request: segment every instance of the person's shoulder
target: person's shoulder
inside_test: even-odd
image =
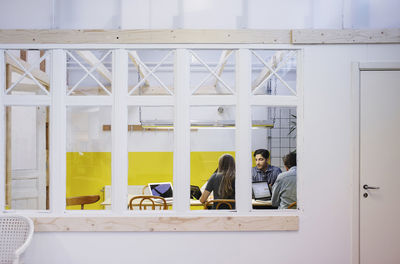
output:
[[[282,172],[279,174],[277,179],[281,179],[287,177],[288,175],[288,171],[284,171],[286,172]]]
[[[221,174],[215,173],[213,173],[209,180],[212,181],[216,180],[221,177]]]
[[[295,177],[296,175],[296,171],[294,170],[289,171],[291,170],[283,172],[281,172],[278,176],[277,180],[280,179],[285,179],[291,177]]]
[[[270,165],[272,171],[281,173],[282,171],[280,168],[272,165]]]

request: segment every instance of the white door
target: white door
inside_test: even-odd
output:
[[[40,106],[12,106],[10,110],[10,119],[9,123],[10,127],[11,145],[11,189],[9,193],[11,200],[11,209],[17,209],[46,210],[46,107]]]
[[[396,264],[400,263],[400,160],[400,71],[361,71],[360,86],[360,185],[360,264],[392,263]],[[367,189],[376,186],[380,189]]]

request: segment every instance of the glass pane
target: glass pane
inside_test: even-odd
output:
[[[49,150],[48,124],[49,110],[47,106],[8,106],[6,109],[6,132],[7,136],[6,145],[6,209],[20,209],[43,210],[49,209],[48,193],[49,187],[49,175],[48,164],[49,160],[48,156]]]
[[[82,200],[71,198],[84,196],[88,204],[84,204],[84,209],[92,209],[97,210],[107,208],[111,201],[105,201],[106,188],[111,187],[111,133],[110,129],[111,121],[111,107],[107,106],[71,106],[67,108],[67,172],[66,187],[67,205],[72,204],[66,208],[69,210],[81,209]]]
[[[280,107],[258,106],[252,106],[252,121],[253,125],[252,134],[253,166],[252,170],[253,192],[253,209],[274,209],[271,199],[278,176],[281,172],[287,171],[283,158],[290,153],[296,151],[296,141],[297,115],[295,107]],[[290,202],[296,201],[296,178],[287,185],[288,189],[282,193],[279,201]],[[258,124],[256,127],[254,124]]]
[[[191,210],[200,210],[204,209],[203,205],[199,201],[201,194],[205,199],[208,194],[207,200],[224,199],[235,200],[235,164],[234,160],[235,140],[235,107],[231,106],[194,106],[190,108],[191,130],[191,177],[190,181],[191,187]],[[220,209],[228,209],[227,207],[232,206],[233,211],[235,207],[234,201],[229,203],[220,205]],[[209,209],[217,207],[217,204],[210,203]],[[221,159],[221,166],[218,164]]]
[[[290,95],[292,96],[296,95],[296,58],[297,52],[288,50],[252,50],[252,91],[254,95]]]
[[[171,211],[173,202],[173,163],[174,133],[173,129],[174,111],[174,107],[160,107],[130,106],[128,109],[128,156],[129,163],[128,176],[128,203],[133,197],[142,195],[151,196],[159,196],[164,197],[168,208]],[[152,210],[151,206],[139,208],[140,198],[135,198],[132,202],[132,210],[137,210],[141,209]],[[154,199],[155,203],[155,209],[160,210],[163,204],[161,199]],[[151,200],[144,200],[144,205],[150,204]]]
[[[128,65],[129,69],[128,82],[129,83],[128,92],[132,95],[136,96],[151,95],[173,95],[174,91],[174,51],[170,50],[128,50]]]
[[[235,88],[235,50],[192,50],[191,54],[190,75],[190,87],[192,95],[221,95],[234,94]]]
[[[20,95],[26,94],[31,95],[48,95],[50,90],[49,69],[50,69],[49,64],[50,62],[48,52],[44,50],[7,50],[5,54],[6,64],[6,94],[11,95],[19,94]]]
[[[77,96],[94,95],[111,95],[112,85],[112,51],[106,50],[69,50],[67,53],[67,95]]]

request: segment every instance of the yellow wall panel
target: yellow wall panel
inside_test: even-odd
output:
[[[147,185],[148,183],[163,182],[173,182],[173,152],[129,152],[128,155],[129,166],[128,173],[128,185]]]
[[[67,152],[67,197],[90,195],[100,195],[100,201],[94,204],[86,205],[85,209],[99,210],[104,208],[101,204],[104,199],[104,192],[102,192],[105,185],[111,185],[111,152]],[[173,152],[128,152],[128,159],[129,164],[128,175],[128,185],[146,185],[152,182],[173,182]],[[234,156],[234,152],[191,152],[190,163],[191,163],[190,178],[191,185],[203,186],[218,166],[218,160],[221,155],[228,153]],[[70,206],[66,209],[80,209],[80,206]]]
[[[89,195],[100,195],[100,201],[93,204],[85,205],[85,209],[103,209],[100,203],[104,200],[104,192],[101,191],[105,185],[111,185],[111,152],[67,152],[67,177],[66,181],[67,185],[66,192],[66,196],[69,197]],[[80,206],[68,206],[68,209],[80,209]]]

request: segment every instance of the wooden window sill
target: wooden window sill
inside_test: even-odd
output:
[[[102,232],[112,232],[147,231],[151,232],[156,231],[247,231],[295,231],[299,229],[299,220],[298,216],[194,216],[183,217],[169,216],[156,217],[150,216],[139,216],[117,217],[113,216],[107,217],[82,217],[68,216],[66,217],[33,217],[36,232],[85,232],[89,231]]]

